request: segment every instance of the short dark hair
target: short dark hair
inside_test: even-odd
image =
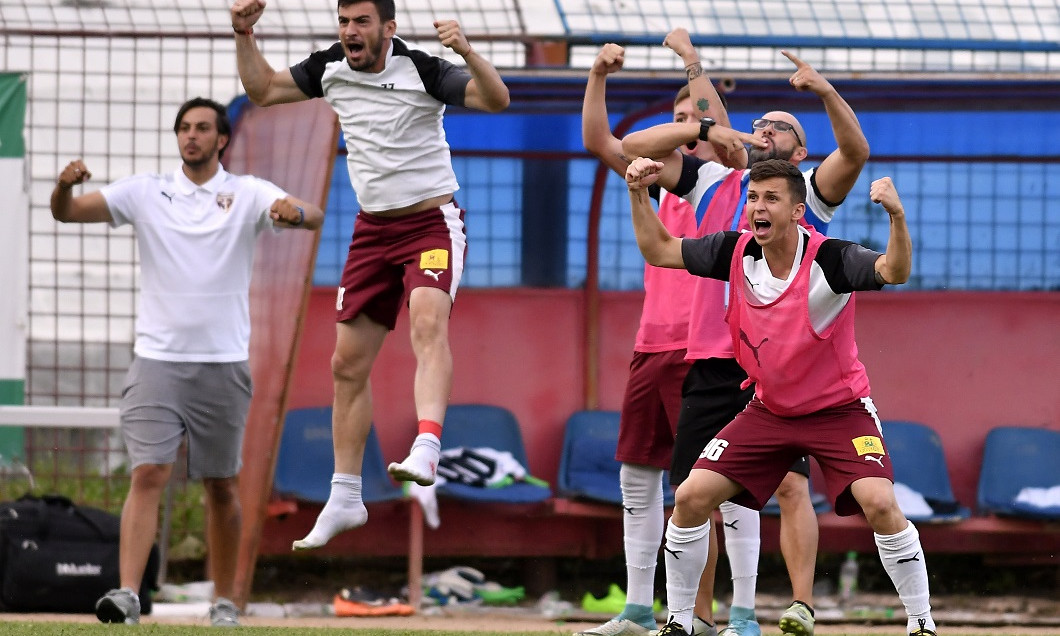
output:
[[[789,193],[795,203],[805,203],[807,194],[804,176],[795,165],[785,160],[772,159],[756,162],[750,170],[750,181],[757,182],[777,177],[787,180],[789,187]]]
[[[216,115],[216,127],[219,134],[227,136],[231,142],[231,125],[228,117],[227,110],[223,105],[211,99],[202,97],[195,97],[185,102],[178,111],[174,124],[174,134],[178,133],[183,118],[189,110],[199,107],[209,108],[215,111]],[[227,146],[227,142],[225,146],[221,148],[218,153],[219,158],[223,157],[223,152]]]
[[[675,107],[680,102],[691,97],[690,88],[688,84],[684,84],[677,93],[673,103]],[[721,91],[717,91],[720,102],[723,108],[727,108],[727,99]]]
[[[340,8],[363,2],[371,2],[376,8],[380,18],[384,22],[396,19],[396,9],[394,0],[338,0],[336,8]]]

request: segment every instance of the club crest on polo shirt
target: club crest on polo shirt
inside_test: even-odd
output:
[[[851,440],[858,455],[860,456],[869,454],[886,455],[884,447],[880,438],[876,436],[862,436]]]
[[[443,270],[448,269],[448,265],[449,255],[447,250],[443,249],[434,249],[421,253],[419,268],[422,270]]]
[[[219,208],[226,214],[230,212],[234,199],[234,193],[218,193],[216,197],[216,202]]]

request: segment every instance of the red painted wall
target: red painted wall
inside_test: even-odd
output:
[[[918,420],[934,427],[943,439],[956,497],[966,505],[974,505],[982,443],[988,429],[1000,425],[1040,426],[1060,430],[1060,293],[907,293],[862,293],[858,298],[858,341],[882,418]],[[455,367],[452,403],[486,402],[511,408],[523,427],[532,474],[554,482],[565,418],[585,404],[583,294],[580,290],[470,289],[460,291],[452,316],[451,336]],[[413,356],[409,345],[407,315],[403,316],[384,346],[372,378],[377,430],[387,460],[403,458],[415,433],[412,393]],[[329,405],[332,395],[329,361],[334,341],[334,291],[320,287],[313,292],[307,325],[295,371],[289,408]],[[600,312],[599,408],[619,408],[643,295],[638,292],[603,293]]]

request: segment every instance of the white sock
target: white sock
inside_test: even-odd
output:
[[[334,473],[329,498],[317,519],[313,529],[304,539],[293,541],[292,550],[312,549],[323,546],[334,536],[344,531],[362,526],[367,522],[368,514],[361,497],[361,475]]]
[[[918,532],[910,521],[908,527],[901,532],[891,535],[874,534],[881,560],[904,605],[908,616],[907,633],[923,628],[935,631],[935,625],[930,613],[929,588],[925,557],[923,551]]]
[[[408,492],[411,497],[419,503],[423,512],[425,523],[432,529],[437,529],[440,525],[440,518],[436,488],[434,485],[430,486],[421,486],[414,482],[410,482]]]
[[[693,630],[693,620],[695,600],[701,578],[707,559],[709,544],[709,520],[701,526],[689,528],[682,528],[675,526],[671,518],[667,525],[664,544],[668,614],[668,622],[673,621],[681,625],[686,633],[691,634]]]
[[[758,564],[760,549],[760,517],[757,511],[725,501],[719,507],[722,514],[726,553],[730,565],[733,589],[732,606],[754,610]]]
[[[440,454],[440,439],[432,433],[420,433],[414,440],[408,457],[400,463],[391,463],[388,467],[389,474],[397,481],[412,481],[422,486],[429,486],[434,483]]]
[[[622,463],[620,470],[620,481],[622,492],[624,542],[627,578],[627,603],[651,607],[653,603],[656,566],[664,528],[663,511],[662,470],[654,467]]]

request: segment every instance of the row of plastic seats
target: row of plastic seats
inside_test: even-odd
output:
[[[1047,489],[1060,485],[1060,431],[1042,428],[1002,427],[991,430],[985,441],[978,491],[978,512],[1046,519],[1060,519],[1060,505],[1029,505],[1019,495],[1031,489]],[[566,423],[556,484],[557,496],[621,505],[618,462],[614,459],[618,436],[619,413],[596,410],[574,412]],[[931,514],[908,516],[917,522],[951,522],[970,517],[970,509],[956,501],[952,490],[941,440],[936,432],[922,423],[903,421],[883,421],[883,433],[895,472],[895,481],[922,495],[932,508]],[[275,492],[321,503],[327,499],[333,467],[330,407],[292,410],[287,416],[274,481]],[[524,468],[529,466],[519,424],[510,410],[496,405],[466,404],[449,406],[443,428],[442,448],[489,448],[509,452]],[[438,488],[439,495],[476,501],[522,503],[540,502],[552,496],[550,488],[530,483],[517,482],[504,488],[483,488],[450,482]],[[362,492],[366,503],[402,498],[402,489],[388,478],[382,452],[373,427],[365,451]],[[823,495],[811,487],[817,512],[827,511],[829,506]],[[776,515],[778,509],[773,501],[763,512]],[[666,505],[673,505],[672,492],[667,488]]]
[[[1045,506],[1028,502],[1020,494],[1035,490],[1060,489],[1060,431],[1026,427],[999,427],[990,431],[985,441],[978,490],[977,509],[983,514],[1049,519],[1060,519],[1060,502]],[[883,435],[894,471],[895,481],[923,497],[932,511],[906,515],[916,522],[941,523],[959,521],[971,516],[971,510],[957,501],[951,486],[945,454],[940,437],[933,429],[919,422],[890,420],[882,422]],[[558,483],[560,495],[621,504],[621,494],[618,484],[619,463],[613,459],[617,442],[619,413],[611,411],[586,411],[573,414],[567,424]],[[815,489],[811,479],[811,497],[818,514],[831,509],[824,495]],[[767,514],[779,514],[779,507],[773,498],[762,511]]]
[[[331,428],[331,407],[292,409],[286,416],[274,478],[273,489],[277,494],[320,503],[327,501],[334,465]],[[446,414],[441,442],[443,449],[466,448],[488,448],[510,452],[515,460],[528,468],[527,457],[517,419],[508,409],[491,405],[467,404],[450,406]],[[405,496],[401,487],[390,479],[379,441],[373,425],[367,439],[362,468],[362,498],[366,504],[397,499]],[[485,488],[450,482],[438,487],[438,495],[485,502],[531,503],[546,500],[552,496],[550,488],[532,483],[518,482],[503,488]]]
[[[1021,495],[1030,491],[1056,487],[1060,496],[1060,431],[1042,428],[1007,426],[991,429],[985,439],[978,484],[976,508],[979,514],[1046,519],[1060,519],[1060,500],[1050,507],[1027,504]],[[913,521],[944,522],[958,521],[972,516],[969,508],[957,502],[950,484],[947,459],[939,435],[923,423],[904,421],[883,421],[883,434],[894,469],[896,483],[902,483],[923,496],[934,510],[933,514],[918,517],[908,514]]]
[[[1060,501],[1048,506],[1029,502],[1020,494],[1060,487],[1060,431],[1026,427],[999,427],[990,431],[985,441],[978,490],[977,508],[980,513],[1044,519],[1060,519]],[[923,498],[932,510],[906,515],[916,522],[941,523],[959,521],[971,516],[971,510],[957,501],[951,486],[945,454],[940,437],[933,429],[919,422],[890,420],[882,422],[883,435],[894,471],[895,481]],[[558,481],[560,495],[616,503],[622,502],[617,480],[619,463],[613,459],[617,441],[619,416],[616,411],[576,412],[568,421]],[[811,479],[811,496],[817,513],[826,512],[830,507],[825,497],[814,488]],[[767,514],[779,514],[779,506],[772,499],[762,511]]]

